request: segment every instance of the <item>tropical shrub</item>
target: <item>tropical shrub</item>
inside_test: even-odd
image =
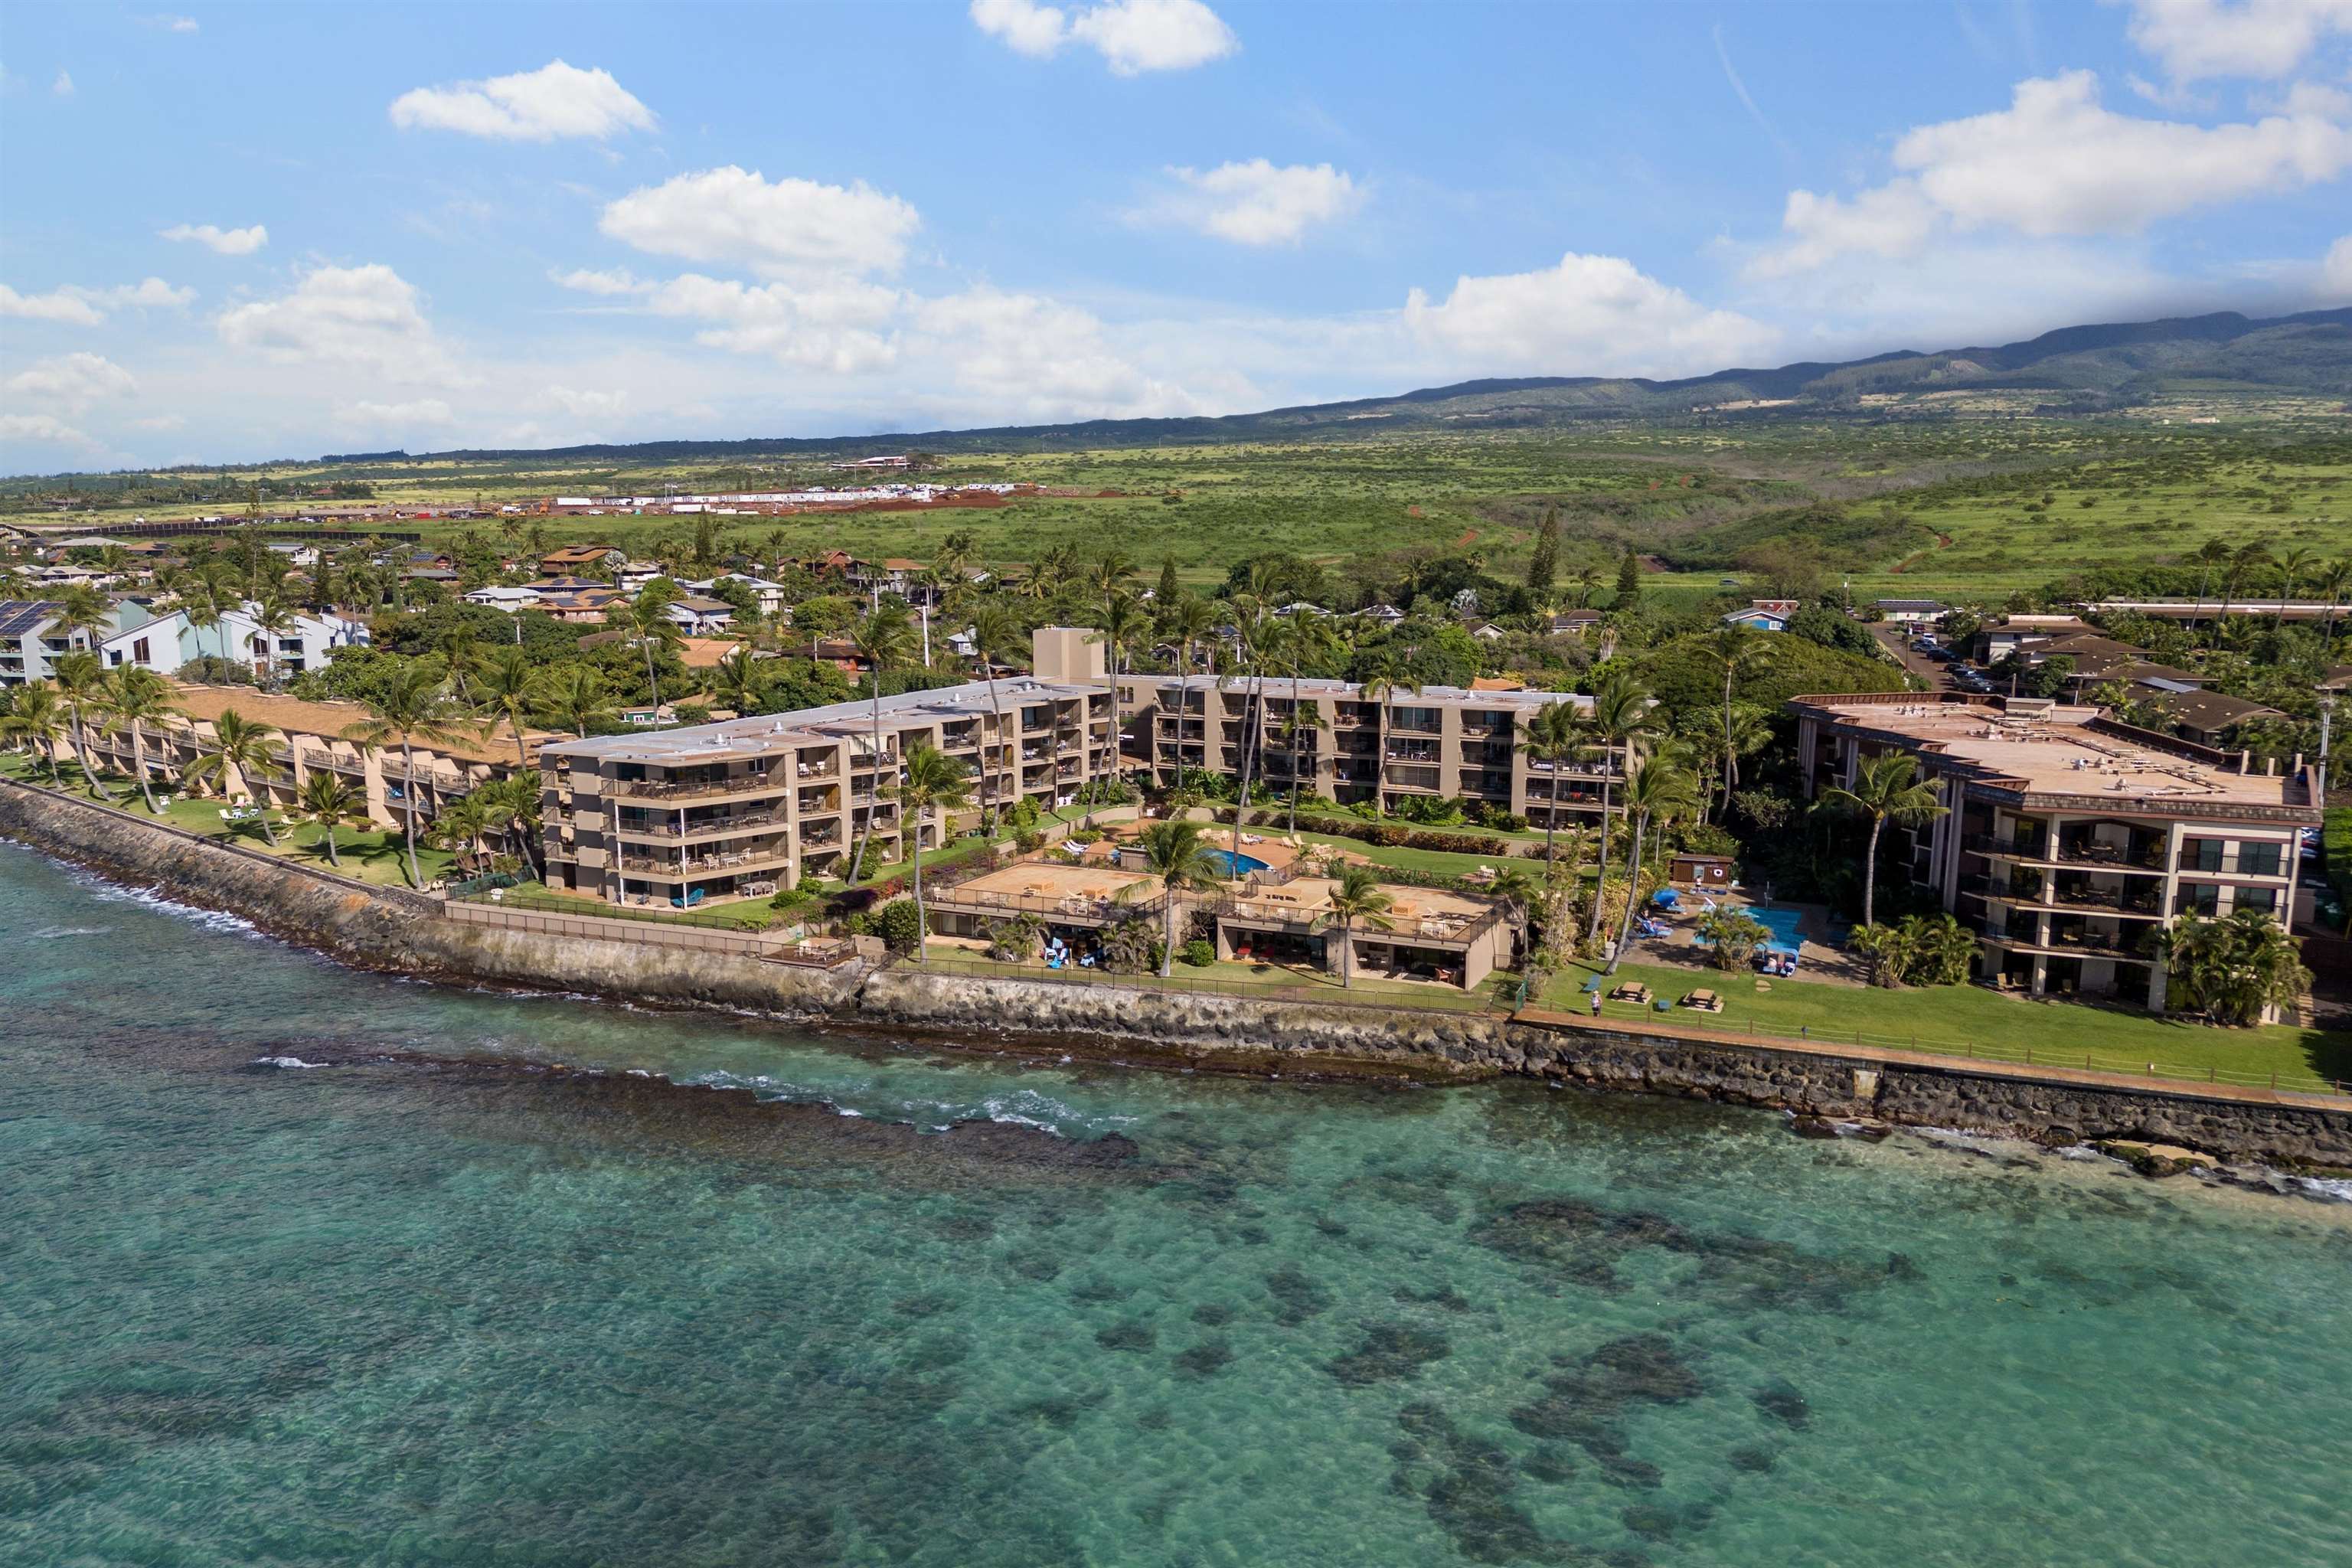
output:
[[[881,937],[893,952],[913,952],[919,944],[922,933],[922,921],[911,899],[894,899],[870,912],[873,932]]]
[[[1180,951],[1178,956],[1181,962],[1194,967],[1207,967],[1215,962],[1215,946],[1212,941],[1196,937],[1187,942]]]
[[[1905,984],[1916,985],[1953,985],[1965,982],[1979,947],[1977,938],[1950,913],[1924,917],[1916,915],[1906,917],[1898,925],[1905,949],[1900,977]]]
[[[1042,944],[1043,923],[1031,914],[1023,913],[990,925],[988,956],[1003,962],[1025,963],[1035,958]]]
[[[1719,906],[1703,915],[1696,925],[1697,932],[1712,943],[1712,955],[1717,967],[1726,971],[1736,971],[1743,967],[1769,938],[1771,930],[1742,910],[1727,906]]]
[[[1111,973],[1147,973],[1158,969],[1162,947],[1160,937],[1150,917],[1137,911],[1103,929],[1100,934],[1104,967]]]
[[[2300,961],[2299,943],[2273,919],[2259,910],[2243,910],[2215,920],[2187,913],[2147,938],[2151,953],[2166,963],[2168,1001],[2176,1006],[2202,1012],[2213,1023],[2243,1026],[2260,1022],[2266,1009],[2293,1007],[2311,983],[2312,975]]]

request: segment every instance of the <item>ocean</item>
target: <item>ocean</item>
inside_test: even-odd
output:
[[[1935,1133],[1808,1142],[1775,1113],[1510,1084],[1416,1090],[1156,1073],[735,1018],[444,988],[342,969],[244,927],[0,847],[0,1563],[73,1564],[1245,1565],[1528,1564],[2212,1566],[2352,1563],[2352,1203],[2147,1183],[2106,1162]]]

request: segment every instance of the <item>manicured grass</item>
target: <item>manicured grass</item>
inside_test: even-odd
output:
[[[2332,1080],[2352,1082],[2352,1033],[2281,1026],[2228,1030],[2095,1003],[2021,997],[1974,985],[1894,990],[1775,979],[1769,992],[1757,993],[1751,974],[1628,962],[1604,985],[1640,981],[1658,998],[1676,1002],[1695,988],[1713,988],[1725,1001],[1725,1011],[1711,1015],[1676,1008],[1666,1014],[1604,1001],[1603,1016],[1785,1036],[1801,1034],[1826,1044],[1861,1040],[1872,1046],[1983,1056],[2055,1066],[2141,1072],[2152,1062],[2167,1076],[2199,1078],[2210,1071],[2223,1082],[2265,1081],[2274,1072],[2281,1089],[2321,1089]],[[1575,963],[1554,976],[1539,1005],[1581,1014],[1590,1006],[1582,988],[1595,967]]]
[[[134,780],[126,775],[100,773],[99,779],[109,799],[100,800],[141,819],[159,821],[174,828],[335,871],[354,879],[391,887],[408,887],[403,829],[339,827],[335,842],[341,866],[330,865],[322,831],[317,825],[289,823],[281,813],[271,812],[270,822],[278,843],[273,848],[252,821],[231,824],[222,820],[220,801],[191,797],[171,791],[171,804],[151,819]],[[428,845],[420,837],[415,856],[425,883],[458,876],[453,851]],[[36,773],[20,754],[0,752],[0,773],[47,784],[46,768]],[[78,799],[93,799],[76,767],[68,766],[63,774],[62,793]]]
[[[619,906],[595,897],[533,883],[500,889],[502,896],[493,900],[499,907],[556,915],[640,921],[730,931],[753,931],[764,929],[778,917],[765,898],[680,910],[667,905]]]

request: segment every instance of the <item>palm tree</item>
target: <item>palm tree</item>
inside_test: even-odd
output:
[[[1368,866],[1347,864],[1342,866],[1338,882],[1327,897],[1331,914],[1339,920],[1341,937],[1342,988],[1352,986],[1353,953],[1352,933],[1359,920],[1370,929],[1388,930],[1394,924],[1386,915],[1393,906],[1393,900],[1381,889],[1376,872]]]
[[[660,700],[656,663],[656,648],[675,649],[682,640],[679,627],[667,613],[674,601],[674,591],[666,579],[656,578],[642,588],[623,612],[624,625],[644,651],[652,706],[653,728],[660,728]]]
[[[68,729],[68,718],[54,686],[45,681],[28,684],[16,689],[12,706],[5,718],[0,718],[0,733],[5,733],[13,743],[31,748],[47,761],[52,785],[61,779],[60,752]]]
[[[2221,605],[2219,614],[2221,618],[2226,619],[2235,586],[2242,575],[2254,568],[2273,563],[2273,557],[2266,543],[2260,540],[2252,540],[2231,551],[2225,573]]]
[[[1109,688],[1112,735],[1110,772],[1116,775],[1118,762],[1118,680],[1121,672],[1121,657],[1144,632],[1150,623],[1140,604],[1131,595],[1117,594],[1107,603],[1099,636],[1107,649],[1107,684]],[[1090,772],[1087,783],[1089,808],[1087,818],[1090,825],[1092,806],[1098,796],[1097,776]],[[1082,752],[1092,743],[1091,719],[1083,721]]]
[[[1165,978],[1171,973],[1175,931],[1174,921],[1177,894],[1188,890],[1204,890],[1222,885],[1227,879],[1227,863],[1206,843],[1206,825],[1181,816],[1147,826],[1139,843],[1144,868],[1163,893],[1163,952],[1160,973]],[[1127,884],[1115,896],[1120,901],[1139,897],[1154,883],[1152,879]]]
[[[1582,711],[1570,702],[1558,701],[1547,703],[1528,720],[1521,748],[1532,761],[1556,765],[1575,757],[1582,747],[1585,724]],[[1555,773],[1551,785],[1553,794],[1546,814],[1545,859],[1548,869],[1552,864],[1557,817],[1558,781]]]
[[[428,837],[442,847],[457,851],[463,865],[470,871],[478,868],[484,840],[500,827],[490,807],[474,792],[445,804],[436,814]]]
[[[1244,707],[1238,730],[1239,780],[1230,849],[1238,863],[1242,826],[1248,809],[1253,770],[1261,741],[1263,678],[1267,660],[1276,657],[1280,638],[1280,622],[1265,627],[1252,624],[1245,617],[1255,605],[1245,597],[1237,604],[1237,628],[1241,636],[1232,665],[1232,673],[1241,678]],[[1222,681],[1217,686],[1222,707]]]
[[[2323,632],[2322,655],[2326,658],[2327,649],[2332,647],[2337,608],[2348,592],[2352,592],[2352,559],[2338,559],[2322,567],[2314,585],[2324,595],[2327,605]]]
[[[190,585],[184,595],[182,607],[191,629],[197,633],[196,647],[201,649],[204,631],[219,627],[223,623],[223,613],[208,585],[200,580]],[[226,643],[224,639],[222,658],[226,661]]]
[[[1874,885],[1877,849],[1884,826],[1890,819],[1906,827],[1921,826],[1948,813],[1949,808],[1939,802],[1935,785],[1916,777],[1916,759],[1906,752],[1890,752],[1863,762],[1853,788],[1834,787],[1822,793],[1822,804],[1869,818],[1871,826],[1865,865],[1864,926],[1874,923]]]
[[[2274,917],[2249,908],[2219,919],[2202,919],[2190,912],[2179,916],[2170,925],[2151,931],[2146,940],[2149,951],[2164,963],[2168,1000],[2175,995],[2218,1024],[2250,1026],[2273,1009],[2294,1006],[2312,981],[2311,973],[2301,963],[2298,944]]]
[[[928,927],[922,889],[921,824],[926,814],[939,812],[945,839],[945,826],[954,813],[971,806],[970,779],[962,763],[923,741],[909,746],[903,758],[902,773],[895,792],[901,805],[903,817],[911,818],[911,827],[902,821],[902,833],[912,833],[908,850],[912,865],[912,889],[918,919],[917,962],[926,963]]]
[[[1000,762],[1006,770],[1017,768],[1017,742],[1006,735],[1004,715],[999,694],[996,668],[999,657],[1013,650],[1023,634],[1019,621],[1003,603],[992,599],[978,603],[972,609],[970,633],[987,685],[993,723],[992,745],[982,748],[981,795],[985,831],[993,837],[999,822],[994,800],[996,774]]]
[[[529,760],[523,723],[524,711],[533,704],[538,689],[538,671],[522,647],[510,646],[501,648],[478,673],[475,693],[477,703],[504,717],[511,729],[520,767],[529,768]]]
[[[1359,700],[1376,705],[1375,760],[1376,774],[1374,805],[1377,814],[1387,815],[1385,743],[1389,722],[1390,700],[1401,689],[1417,697],[1423,689],[1419,679],[1406,671],[1385,649],[1375,655],[1359,687]]]
[[[1722,760],[1726,797],[1737,789],[1738,781],[1738,752],[1734,743],[1733,705],[1736,683],[1741,676],[1769,666],[1776,656],[1777,647],[1771,636],[1738,626],[1725,626],[1703,645],[1707,659],[1722,669]]]
[[[74,747],[86,784],[92,797],[110,802],[112,798],[99,784],[89,763],[89,729],[90,721],[105,711],[109,692],[105,673],[97,654],[77,650],[55,658],[51,670],[59,695],[69,716]]]
[[[451,683],[456,697],[461,701],[468,700],[467,679],[481,663],[480,639],[471,626],[462,621],[453,621],[434,637],[431,643],[431,651],[438,656]]]
[[[134,767],[144,802],[152,816],[158,813],[145,761],[143,726],[160,723],[182,711],[172,700],[173,692],[169,682],[151,669],[136,666],[127,666],[109,673],[107,707],[110,716],[123,726],[130,737]]]
[[[477,788],[469,798],[480,800],[488,810],[492,825],[520,849],[535,876],[544,882],[544,868],[537,847],[541,828],[540,780],[529,773],[516,773]]]
[[[235,708],[226,708],[213,722],[214,734],[209,742],[200,741],[197,753],[184,767],[185,777],[197,782],[217,778],[223,798],[233,801],[240,795],[248,795],[256,802],[254,814],[266,841],[274,848],[277,843],[268,818],[268,802],[250,788],[254,781],[266,779],[275,767],[275,726],[246,720]]]
[[[296,627],[295,613],[273,590],[265,596],[250,604],[247,612],[255,628],[252,640],[259,656],[255,661],[257,668],[266,671],[272,689],[282,688],[276,651],[277,639]]]
[[[2307,547],[2297,545],[2290,547],[2280,555],[2278,563],[2282,581],[2280,602],[2274,622],[2274,631],[2283,631],[2286,604],[2292,597],[2296,584],[2315,560],[2315,552]]]
[[[1640,764],[1628,778],[1623,805],[1633,824],[1629,858],[1627,896],[1620,930],[1605,972],[1614,973],[1629,942],[1635,909],[1638,903],[1644,838],[1653,820],[1661,825],[1697,805],[1692,778],[1686,770],[1662,758],[1654,758]]]
[[[709,689],[710,697],[740,717],[751,714],[762,700],[762,683],[756,653],[749,644],[739,643],[713,667]]]
[[[1602,795],[1598,860],[1603,882],[1609,862],[1612,823],[1612,790],[1619,765],[1631,769],[1637,743],[1658,731],[1650,692],[1626,672],[1613,668],[1604,674],[1595,687],[1584,725],[1586,740],[1581,749],[1601,758]],[[1597,883],[1586,934],[1587,943],[1597,940],[1601,901]]]
[[[865,857],[884,789],[881,689],[886,669],[907,663],[915,647],[916,630],[905,606],[894,603],[881,605],[861,620],[854,630],[852,640],[860,658],[868,664],[872,676],[872,755],[875,764],[876,801],[868,805],[847,877],[847,884],[854,887],[864,869]]]
[[[87,648],[94,650],[114,618],[115,610],[109,599],[87,584],[73,584],[61,590],[51,613],[51,631],[71,644],[78,635]]]
[[[1286,620],[1277,650],[1290,680],[1290,710],[1281,731],[1287,747],[1290,776],[1289,830],[1295,834],[1298,795],[1299,735],[1328,727],[1318,704],[1310,710],[1301,707],[1301,683],[1306,668],[1337,658],[1341,651],[1339,635],[1323,616],[1301,613]]]
[[[331,865],[341,868],[335,832],[340,826],[362,816],[362,804],[357,794],[349,784],[330,769],[309,773],[298,793],[290,815],[299,820],[314,823],[321,829],[321,842]]]
[[[373,697],[362,700],[371,718],[346,727],[342,736],[373,751],[397,742],[403,757],[404,779],[403,799],[406,862],[411,886],[421,888],[424,881],[416,857],[418,788],[414,747],[419,740],[435,746],[449,745],[464,739],[458,710],[447,694],[442,671],[432,659],[415,659],[396,668]]]
[[[1178,674],[1188,677],[1194,673],[1196,647],[1213,634],[1218,623],[1217,610],[1211,602],[1195,595],[1186,594],[1169,605],[1161,606],[1163,629],[1167,636],[1178,642],[1182,658]]]
[[[535,711],[585,738],[592,725],[608,722],[614,716],[601,673],[592,665],[571,663],[541,671],[530,696]]]

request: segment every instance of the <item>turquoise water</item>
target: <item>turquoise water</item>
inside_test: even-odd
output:
[[[1253,872],[1266,869],[1269,864],[1262,859],[1230,849],[1214,849],[1208,852],[1222,874],[1230,878],[1238,878]],[[1121,851],[1121,862],[1132,868],[1141,866],[1141,856],[1138,851]]]
[[[1148,1075],[538,998],[467,994],[345,972],[214,919],[160,906],[0,847],[0,1560],[10,1564],[1448,1564],[2331,1565],[2352,1562],[2352,1206],[2144,1183],[2108,1165],[1901,1134],[1879,1145],[1799,1141],[1771,1114],[1514,1086],[1404,1092]],[[631,1069],[749,1091],[685,1090]]]
[[[1765,951],[1785,953],[1797,953],[1800,950],[1800,930],[1802,921],[1801,911],[1750,906],[1745,911],[1769,931],[1772,935],[1762,944]],[[1696,945],[1711,946],[1712,942],[1703,935],[1693,935]]]

